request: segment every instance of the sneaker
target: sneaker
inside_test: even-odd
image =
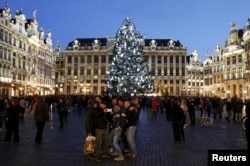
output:
[[[93,154],[89,154],[88,157],[89,159],[94,160],[95,159],[95,155]]]
[[[109,158],[111,156],[107,154],[103,154],[102,157],[103,158]]]
[[[119,156],[113,159],[116,161],[123,161],[124,159],[124,157],[123,156]]]
[[[110,155],[115,156],[119,155],[118,152],[114,152],[110,153]]]
[[[10,144],[10,141],[2,141],[4,142],[0,142],[3,144]]]
[[[96,162],[97,161],[101,161],[100,157],[95,157]]]

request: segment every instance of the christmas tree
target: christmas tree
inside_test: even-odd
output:
[[[117,32],[114,47],[111,65],[107,74],[108,79],[107,82],[107,90],[109,94],[113,96],[116,95],[130,94],[130,95],[134,94],[145,93],[152,93],[154,89],[149,70],[147,57],[142,54],[142,47],[140,44],[139,39],[141,38],[139,32],[137,32],[135,26],[129,18],[126,18],[120,28]]]

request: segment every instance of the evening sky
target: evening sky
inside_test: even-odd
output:
[[[39,29],[42,27],[46,33],[49,29],[52,33],[53,47],[55,47],[58,42],[63,50],[66,48],[67,44],[77,38],[103,38],[107,36],[111,37],[115,37],[117,31],[126,17],[130,18],[135,25],[138,32],[147,38],[160,39],[168,39],[179,40],[183,46],[187,47],[187,54],[189,55],[196,49],[200,57],[203,61],[206,53],[212,55],[217,43],[224,49],[225,41],[229,38],[230,29],[231,23],[236,23],[239,30],[246,26],[247,20],[250,16],[250,0],[10,0],[0,2],[0,8],[4,8],[6,2],[11,10],[12,17],[16,10],[22,10],[27,19],[31,19],[33,11],[37,9],[37,20]]]

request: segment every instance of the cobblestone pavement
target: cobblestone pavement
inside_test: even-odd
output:
[[[26,113],[24,119],[20,121],[20,142],[18,143],[5,144],[1,143],[0,146],[0,165],[3,166],[61,166],[92,166],[101,165],[136,166],[207,166],[207,149],[246,149],[247,146],[245,137],[245,133],[240,123],[228,122],[224,119],[216,120],[213,127],[195,126],[188,126],[185,130],[185,136],[186,140],[184,144],[177,145],[173,143],[172,123],[165,120],[165,114],[157,114],[157,120],[148,120],[146,112],[142,110],[138,124],[138,129],[136,132],[136,142],[138,154],[137,158],[133,160],[127,158],[123,161],[119,162],[112,159],[114,158],[103,158],[100,162],[87,158],[82,152],[82,148],[84,140],[86,137],[84,125],[84,115],[73,111],[69,113],[68,119],[63,130],[58,130],[59,126],[59,121],[56,113],[51,114],[51,121],[47,122],[45,126],[43,144],[35,144],[34,139],[36,132],[34,120],[31,114]],[[0,140],[1,142],[4,138],[5,133],[0,132]]]

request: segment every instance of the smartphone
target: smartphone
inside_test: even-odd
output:
[[[107,112],[112,112],[112,109],[107,109]]]

